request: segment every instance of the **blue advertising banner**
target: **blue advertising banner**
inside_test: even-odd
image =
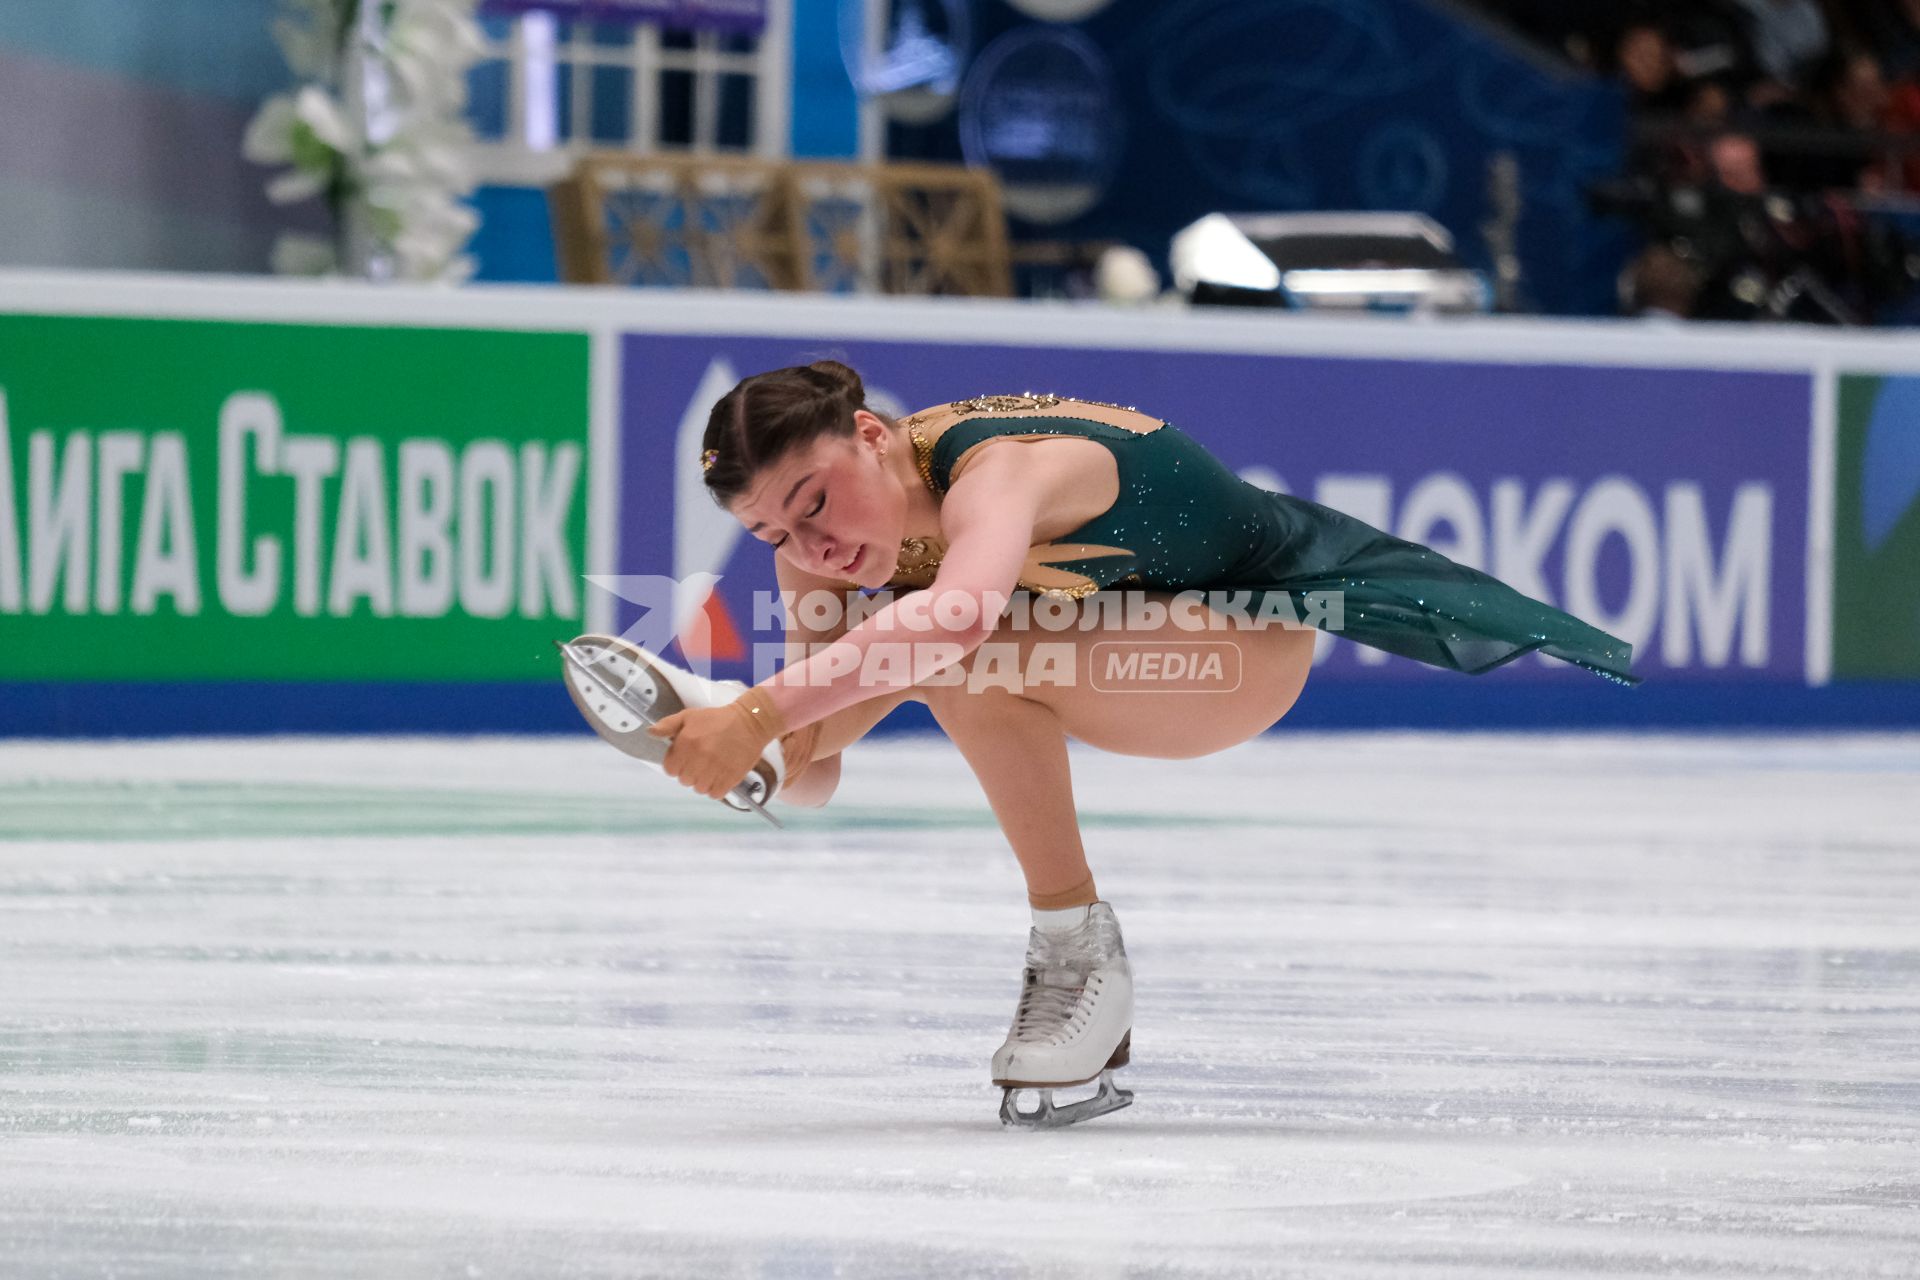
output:
[[[1504,720],[1550,722],[1562,712],[1633,722],[1650,714],[1696,719],[1684,709],[1729,706],[1726,689],[1805,688],[1808,439],[1813,379],[1796,373],[1339,359],[1260,355],[875,342],[811,343],[785,339],[628,335],[623,339],[622,502],[616,546],[621,573],[667,575],[694,583],[674,618],[692,657],[711,658],[717,674],[747,675],[751,645],[778,639],[778,621],[754,597],[773,588],[772,555],[706,498],[697,463],[708,408],[742,375],[830,356],[861,370],[874,408],[895,414],[970,395],[1034,390],[1132,404],[1181,426],[1248,481],[1316,500],[1477,567],[1632,642],[1644,687],[1629,693],[1548,658],[1533,656],[1480,679],[1464,678],[1341,641],[1323,642],[1315,681],[1390,690],[1395,722],[1421,722],[1409,708],[1467,706],[1493,688],[1505,692]],[[627,604],[618,624],[631,625],[640,610]]]

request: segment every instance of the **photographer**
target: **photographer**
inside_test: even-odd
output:
[[[1867,324],[1877,310],[1906,296],[1914,282],[1905,244],[1895,232],[1864,221],[1847,198],[1822,194],[1800,195],[1776,189],[1769,181],[1758,143],[1748,134],[1730,130],[1710,137],[1704,148],[1705,172],[1698,178],[1650,170],[1595,188],[1590,195],[1597,210],[1631,218],[1646,234],[1650,246],[1670,253],[1688,266],[1701,282],[1687,312],[1699,318],[1725,320],[1786,320],[1834,324]]]

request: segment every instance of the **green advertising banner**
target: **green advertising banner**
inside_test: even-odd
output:
[[[550,680],[550,640],[580,628],[586,519],[589,339],[583,334],[30,316],[0,316],[0,680]]]
[[[1840,678],[1920,678],[1920,377],[1846,375],[1839,379],[1836,452],[1833,606],[1833,676]]]

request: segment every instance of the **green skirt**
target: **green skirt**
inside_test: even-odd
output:
[[[1429,548],[1392,536],[1352,516],[1303,499],[1269,493],[1268,534],[1221,586],[1252,591],[1256,608],[1266,592],[1285,592],[1300,615],[1347,639],[1437,667],[1480,675],[1534,652],[1542,652],[1628,686],[1642,680],[1631,672],[1633,645]],[[1335,598],[1342,608],[1326,607]],[[1325,622],[1314,616],[1324,609]]]

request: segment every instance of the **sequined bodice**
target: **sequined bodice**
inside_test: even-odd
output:
[[[1061,537],[1032,547],[1018,584],[1031,591],[1077,599],[1120,582],[1173,590],[1230,581],[1234,570],[1261,543],[1265,493],[1240,480],[1176,426],[1147,420],[1135,428],[1071,414],[1076,405],[1120,408],[1050,396],[1004,396],[965,401],[904,420],[923,480],[937,497],[946,494],[956,466],[973,447],[992,438],[1067,435],[1095,440],[1113,453],[1119,480],[1118,496],[1105,512]],[[890,585],[901,587],[929,585],[945,549],[938,538],[903,541],[899,570]],[[960,415],[930,439],[922,430],[924,419]]]

